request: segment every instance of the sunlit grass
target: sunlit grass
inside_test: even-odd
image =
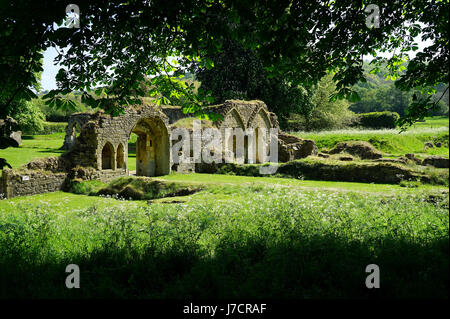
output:
[[[0,202],[0,297],[57,298],[99,297],[132,298],[368,298],[374,293],[364,286],[365,268],[370,262],[381,266],[383,287],[377,297],[448,297],[448,196],[433,197],[427,192],[379,194],[296,188],[278,184],[217,184],[204,192],[189,196],[184,203],[170,204],[156,202],[150,205],[133,202],[60,193],[35,196],[33,202],[22,198]],[[81,269],[82,289],[65,289],[63,270],[68,263],[76,263]],[[81,204],[74,204],[76,197]]]

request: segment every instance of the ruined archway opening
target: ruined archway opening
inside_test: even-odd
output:
[[[269,153],[270,130],[271,126],[270,121],[267,115],[264,111],[260,110],[257,114],[254,120],[253,125],[255,129],[256,155],[256,163],[265,163],[266,159]]]
[[[81,131],[81,127],[79,123],[77,122],[76,121],[72,127],[72,135],[74,139],[78,138],[80,135]]]
[[[135,148],[136,164],[135,168],[137,176],[158,176],[165,175],[170,173],[170,162],[169,137],[167,129],[163,121],[158,118],[146,118],[138,121],[132,130],[132,134],[135,134]],[[130,134],[130,139],[134,136]],[[129,167],[133,167],[133,165],[129,165]]]
[[[121,143],[118,145],[116,158],[117,168],[120,169],[126,169],[125,158],[124,159],[125,154],[123,145]]]
[[[104,146],[102,150],[102,170],[110,169],[114,169],[114,149],[111,143],[107,142]]]

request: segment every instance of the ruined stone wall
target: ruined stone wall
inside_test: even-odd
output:
[[[64,172],[55,173],[50,171],[36,170],[26,170],[20,171],[8,169],[4,169],[1,180],[2,188],[2,192],[8,198],[19,196],[30,195],[57,191],[63,188],[68,174]]]
[[[128,143],[132,131],[138,135],[136,161],[137,175],[154,176],[169,174],[173,165],[173,161],[170,152],[172,144],[170,133],[170,129],[176,126],[176,122],[186,117],[192,117],[191,113],[185,115],[179,107],[159,107],[149,104],[134,108],[127,109],[124,114],[114,117],[101,112],[93,113],[81,113],[75,114],[69,119],[63,148],[69,150],[58,158],[41,159],[31,162],[20,170],[4,170],[0,185],[0,191],[10,197],[56,191],[62,189],[66,180],[79,179],[85,180],[96,179],[107,181],[117,177],[129,175],[128,158]],[[222,115],[222,120],[209,124],[219,129],[224,137],[226,128],[254,129],[259,128],[279,128],[276,114],[269,112],[263,101],[250,101],[228,100],[220,105],[208,107],[208,111]],[[286,141],[280,140],[281,153],[288,161],[300,156],[308,156],[308,152],[299,151],[304,142],[300,139],[293,141]],[[192,163],[173,166],[178,172],[194,172],[197,165]],[[193,143],[202,137],[190,135],[191,151]],[[257,153],[257,162],[262,162],[262,155]],[[229,151],[223,142],[223,153]],[[79,135],[74,128],[79,126]],[[314,146],[308,145],[308,149]]]
[[[113,170],[122,170],[124,175],[128,175],[128,168],[127,164],[128,154],[128,141],[132,132],[140,120],[147,120],[152,121],[153,127],[148,128],[151,130],[161,132],[160,136],[161,152],[159,152],[157,161],[163,166],[161,169],[166,174],[170,172],[170,155],[169,151],[170,145],[168,128],[169,120],[165,114],[151,106],[148,106],[137,109],[132,109],[126,110],[125,114],[115,117],[105,114],[96,114],[86,118],[87,120],[83,126],[80,135],[76,140],[75,144],[70,152],[64,156],[74,163],[74,165],[93,167],[99,170],[104,169],[105,155],[105,145],[108,149],[108,156],[111,160],[107,168]]]
[[[169,120],[169,124],[172,124],[176,122],[181,119],[188,117],[193,117],[193,114],[189,114],[183,113],[181,107],[171,106],[163,106],[161,109],[162,112],[167,116]]]
[[[81,133],[81,130],[86,123],[96,116],[89,113],[77,113],[70,116],[68,121],[68,125],[66,127],[65,134],[66,132],[64,143],[61,149],[66,150],[70,150],[75,146],[77,135],[77,128]]]
[[[81,125],[81,134],[76,138],[71,151],[64,156],[74,164],[102,170],[109,169],[113,170],[124,169],[123,174],[127,176],[129,172],[127,163],[128,155],[128,141],[133,130],[139,130],[135,132],[140,136],[137,144],[137,173],[148,176],[168,174],[172,166],[170,147],[172,143],[170,139],[169,125],[183,118],[192,116],[192,114],[184,114],[180,108],[174,107],[162,107],[158,109],[151,105],[146,105],[136,109],[129,109],[122,115],[115,117],[100,113],[92,114],[76,114],[70,120],[67,128],[65,145],[73,145],[66,141],[72,141],[69,135],[73,136],[73,127],[77,124]],[[208,108],[208,111],[221,114],[224,119],[213,124],[218,127],[225,137],[225,128],[242,128],[242,129],[262,127],[266,129],[279,126],[275,115],[269,112],[265,104],[261,101],[250,101],[228,100],[222,104]],[[149,136],[158,137],[157,149],[153,150]],[[191,166],[181,165],[176,170],[191,171]],[[148,133],[147,136],[142,136],[138,133]],[[142,121],[148,119],[147,124]],[[144,126],[148,127],[146,132]]]

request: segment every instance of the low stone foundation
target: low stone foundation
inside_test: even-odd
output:
[[[68,177],[71,180],[99,180],[103,182],[108,182],[116,178],[130,175],[126,169],[122,169],[112,170],[113,169],[105,170],[97,170],[91,167],[82,167],[78,166],[70,170]]]
[[[116,178],[124,176],[128,176],[128,171],[124,169],[112,170],[104,170],[100,171],[93,168],[79,167],[75,167],[68,172],[44,170],[38,169],[34,170],[30,169],[22,169],[18,170],[10,169],[4,169],[0,182],[0,196],[2,193],[4,198],[10,198],[19,196],[32,195],[63,190],[67,187],[71,180],[99,180],[103,182],[108,182]]]
[[[1,180],[1,190],[4,195],[4,197],[9,198],[18,196],[31,195],[57,191],[63,189],[68,174],[64,172],[54,173],[50,171],[30,170],[17,171],[9,169],[4,169]]]

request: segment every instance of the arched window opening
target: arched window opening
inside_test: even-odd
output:
[[[139,119],[131,131],[128,151],[131,157],[136,157],[135,166],[134,163],[127,163],[131,174],[135,174],[138,176],[160,176],[170,173],[170,152],[169,135],[166,127],[163,121],[156,117],[150,117]]]
[[[113,169],[114,167],[114,157],[113,155],[114,153],[112,145],[108,142],[109,143],[106,143],[102,150],[102,168],[103,170],[108,169]]]
[[[120,143],[118,147],[117,152],[116,158],[117,166],[118,169],[124,169],[126,168],[125,163],[124,152],[124,148],[122,144]]]

